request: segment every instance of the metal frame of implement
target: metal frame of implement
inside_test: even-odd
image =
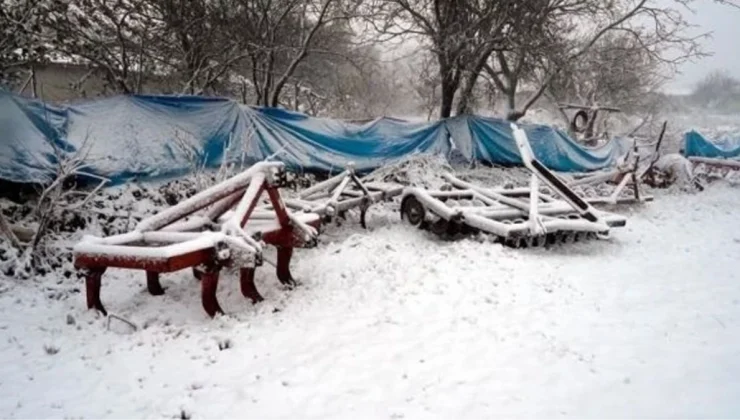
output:
[[[447,190],[429,191],[418,188],[405,188],[402,195],[401,216],[413,225],[428,229],[439,235],[482,231],[495,235],[508,246],[517,247],[542,246],[548,243],[576,241],[588,237],[608,235],[610,228],[625,226],[626,218],[618,215],[597,210],[580,197],[559,178],[535,158],[524,131],[512,124],[515,140],[525,166],[533,173],[525,197],[522,189],[495,189],[483,188],[463,181],[449,174],[443,175],[450,185]],[[483,206],[449,206],[446,202],[450,200],[478,200]],[[540,192],[540,181],[560,196],[559,200]]]
[[[689,161],[695,166],[704,165],[717,169],[725,171],[725,175],[731,171],[740,171],[740,160],[720,158],[691,157],[690,157],[689,156]]]
[[[245,171],[178,204],[141,221],[132,232],[103,238],[87,236],[74,247],[74,264],[86,281],[87,306],[107,314],[100,298],[101,278],[108,267],[145,270],[148,290],[152,295],[164,294],[158,275],[192,267],[195,276],[201,281],[201,299],[204,310],[211,316],[223,312],[215,296],[221,268],[232,267],[240,269],[240,281],[242,294],[255,302],[263,300],[254,283],[255,268],[263,263],[263,243],[277,246],[277,276],[281,283],[291,286],[295,284],[289,266],[294,247],[314,247],[321,218],[315,213],[293,214],[287,210],[278,189],[284,182],[284,164],[277,162],[260,162]],[[267,193],[271,206],[270,211],[258,210],[263,191]],[[204,214],[195,214],[204,209]]]
[[[351,163],[343,172],[335,176],[302,191],[296,199],[285,199],[285,205],[297,211],[316,213],[322,215],[325,221],[330,221],[332,217],[344,217],[345,211],[360,207],[360,222],[362,227],[366,228],[366,213],[370,205],[382,201],[389,200],[403,192],[403,186],[381,183],[364,183],[356,174]]]
[[[634,163],[631,165],[625,164],[620,167],[611,170],[582,177],[568,182],[568,186],[572,188],[580,186],[601,184],[605,182],[613,181],[617,184],[611,191],[609,195],[604,197],[587,197],[583,199],[592,205],[607,204],[611,205],[624,204],[641,203],[653,201],[653,196],[643,194],[640,190],[640,181],[643,177],[651,168],[647,167],[640,169],[640,158],[639,154],[635,154]],[[632,196],[620,196],[627,186],[632,186]]]

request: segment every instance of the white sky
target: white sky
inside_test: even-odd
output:
[[[690,90],[697,81],[713,70],[725,70],[735,77],[740,78],[740,9],[728,6],[719,5],[710,0],[695,0],[691,7],[695,13],[686,10],[686,19],[694,25],[698,25],[697,33],[712,32],[712,38],[703,41],[706,50],[713,53],[713,56],[708,57],[685,64],[680,68],[681,74],[677,75],[675,79],[666,85],[666,90],[677,92],[684,92]],[[740,0],[735,2],[740,5]]]

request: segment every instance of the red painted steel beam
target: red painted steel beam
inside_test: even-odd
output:
[[[166,258],[150,257],[145,258],[119,255],[104,255],[88,253],[80,253],[76,255],[74,265],[78,268],[101,268],[112,267],[119,268],[138,269],[160,273],[172,272],[201,264],[210,262],[215,260],[215,251],[212,247],[191,252]]]

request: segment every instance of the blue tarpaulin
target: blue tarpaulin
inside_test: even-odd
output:
[[[524,123],[518,124],[526,133],[535,154],[542,163],[552,170],[566,172],[587,172],[602,169],[613,165],[617,159],[628,151],[629,142],[623,139],[614,139],[605,145],[597,148],[587,148],[575,142],[564,132],[550,126]],[[446,123],[455,145],[467,159],[486,163],[506,165],[520,165],[522,162],[512,134],[510,123],[506,120],[473,116],[459,116],[447,120]]]
[[[224,161],[248,164],[273,156],[293,169],[337,174],[351,161],[362,173],[419,153],[449,156],[455,151],[466,160],[505,165],[521,164],[508,121],[474,116],[461,116],[434,122],[409,122],[388,118],[380,118],[364,123],[353,123],[332,119],[311,117],[300,113],[274,108],[254,108],[219,98],[159,96],[119,96],[64,106],[54,106],[7,93],[0,93],[0,179],[16,182],[46,182],[54,171],[58,159],[71,156],[81,157],[87,173],[110,178],[114,185],[133,179],[144,180],[181,176],[199,167],[216,168]],[[561,131],[548,126],[521,124],[529,136],[534,152],[545,165],[557,171],[582,172],[597,170],[610,166],[626,151],[626,141],[614,140],[595,150],[578,144]]]
[[[684,155],[688,157],[722,158],[731,159],[740,159],[740,137],[732,138],[726,138],[710,141],[696,131],[692,130],[684,134]]]

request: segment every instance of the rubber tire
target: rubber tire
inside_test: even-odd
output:
[[[587,128],[589,123],[589,117],[588,113],[584,110],[578,110],[575,114],[571,122],[571,130],[576,133],[580,133],[584,132]],[[582,121],[582,126],[579,122],[579,120]]]
[[[413,196],[408,196],[403,202],[401,208],[401,214],[403,219],[413,226],[421,227],[425,218],[426,210],[422,204]]]

